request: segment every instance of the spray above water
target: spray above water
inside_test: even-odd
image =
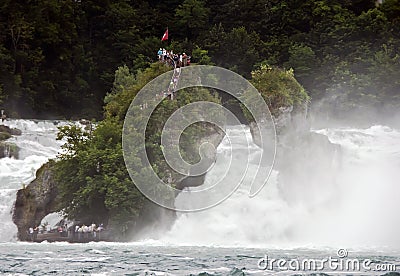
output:
[[[274,170],[266,187],[256,197],[248,198],[249,177],[254,173],[261,150],[253,143],[249,129],[244,126],[231,126],[226,129],[230,137],[235,137],[235,146],[238,155],[231,159],[232,173],[231,177],[235,177],[235,169],[243,166],[241,155],[249,157],[249,166],[242,185],[234,194],[220,205],[205,211],[190,213],[178,213],[178,218],[170,231],[163,234],[157,242],[181,245],[207,245],[258,247],[326,246],[337,247],[364,247],[387,246],[398,248],[400,243],[398,232],[400,221],[398,214],[400,203],[399,171],[400,159],[400,131],[384,126],[375,126],[363,129],[347,128],[330,128],[313,131],[329,138],[331,142],[341,146],[342,159],[337,174],[328,176],[334,178],[334,185],[322,183],[310,187],[307,182],[299,182],[297,191],[302,191],[306,194],[322,195],[323,200],[310,200],[302,194],[285,188],[279,180],[280,174],[279,170]],[[7,121],[10,127],[22,129],[22,136],[12,138],[11,142],[15,143],[21,150],[19,159],[6,158],[0,159],[0,218],[2,222],[0,229],[0,241],[15,240],[16,228],[11,219],[11,212],[16,190],[34,179],[36,170],[50,158],[55,157],[62,143],[55,140],[57,126],[50,122],[37,122],[25,120]],[[230,159],[230,147],[227,135],[217,149],[216,163],[207,174],[203,189],[219,178],[227,165],[226,160]],[[175,205],[188,204],[183,197],[177,196]],[[329,171],[315,172],[314,177],[318,178],[320,174],[329,174]],[[186,188],[188,193],[195,191],[198,187]]]
[[[274,170],[267,188],[254,198],[249,198],[246,188],[248,177],[254,170],[256,165],[251,163],[243,185],[225,202],[209,210],[193,213],[181,213],[170,231],[160,239],[160,243],[194,245],[206,245],[258,247],[285,246],[343,246],[364,247],[387,246],[398,247],[400,243],[398,232],[400,221],[398,214],[400,193],[398,182],[400,175],[398,168],[400,164],[400,132],[384,126],[374,126],[366,129],[322,129],[314,132],[327,136],[331,142],[340,145],[342,149],[341,163],[338,172],[328,176],[334,178],[334,185],[326,185],[322,182],[317,186],[310,187],[307,183],[299,182],[297,191],[301,190],[305,193],[320,194],[325,196],[324,200],[309,200],[301,194],[292,194],[290,198],[298,198],[294,201],[290,201],[285,193],[291,193],[279,181],[279,171]],[[205,186],[225,170],[226,162],[227,138],[218,146],[217,163],[207,175]],[[260,154],[260,149],[250,141],[251,157]],[[237,137],[244,145],[252,137],[248,128],[245,136]],[[234,126],[226,130],[232,135],[240,134],[239,130],[243,126]],[[241,159],[233,159],[231,166],[239,169],[242,165]],[[176,200],[176,204],[187,204],[179,195]],[[330,174],[330,171],[315,172],[316,178],[320,174]],[[189,192],[195,188],[188,188]]]
[[[177,211],[198,211],[193,213],[181,213],[170,231],[161,238],[161,242],[195,245],[249,246],[316,245],[338,246],[343,244],[356,246],[363,245],[377,246],[398,244],[398,238],[394,230],[399,223],[394,210],[399,207],[395,199],[400,195],[395,180],[399,176],[396,169],[400,158],[397,153],[400,149],[395,143],[400,137],[397,131],[379,126],[363,129],[327,129],[315,131],[313,135],[304,135],[302,142],[296,141],[298,133],[287,134],[287,140],[282,143],[282,148],[293,143],[297,147],[295,153],[284,152],[278,166],[273,169],[275,157],[275,124],[269,113],[263,114],[268,108],[261,96],[248,82],[228,70],[215,67],[195,66],[181,69],[177,90],[197,86],[215,88],[227,92],[243,103],[254,117],[257,129],[261,137],[258,147],[253,143],[249,129],[232,118],[228,121],[236,122],[236,126],[228,127],[214,114],[223,114],[225,118],[233,115],[209,102],[196,102],[181,108],[173,114],[163,129],[161,140],[163,154],[172,170],[186,176],[197,176],[206,173],[205,183],[200,186],[176,190],[162,181],[152,169],[146,157],[144,163],[135,161],[146,155],[145,142],[145,130],[149,119],[157,104],[163,100],[153,93],[162,92],[163,84],[169,82],[168,72],[146,85],[134,99],[125,118],[123,136],[124,159],[131,177],[140,191],[158,205]],[[179,150],[179,135],[191,124],[204,121],[210,122],[226,132],[226,136],[218,148],[215,164],[199,162],[193,166],[182,160]],[[340,155],[340,161],[325,153],[324,144],[334,150],[333,155]],[[254,92],[250,97],[243,96],[248,89]],[[380,224],[375,221],[382,218],[386,221]],[[272,162],[265,155],[273,156]],[[200,148],[199,156],[204,156]],[[138,151],[137,145],[143,146]]]

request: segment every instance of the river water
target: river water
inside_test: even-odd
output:
[[[170,231],[155,235],[150,231],[131,243],[91,243],[85,244],[47,243],[35,244],[15,241],[16,229],[11,220],[11,211],[16,191],[34,178],[35,171],[50,158],[55,158],[63,142],[55,141],[57,123],[50,121],[15,120],[6,122],[9,126],[21,129],[24,135],[11,139],[22,149],[18,160],[8,158],[0,159],[0,274],[23,275],[80,275],[85,274],[104,275],[263,275],[279,273],[285,275],[323,273],[331,275],[342,274],[383,275],[391,271],[400,271],[400,207],[399,169],[400,161],[400,132],[387,126],[373,126],[361,129],[347,128],[333,128],[313,130],[328,137],[331,142],[341,145],[343,157],[340,166],[339,173],[335,172],[335,184],[311,186],[306,183],[298,183],[295,202],[288,202],[287,195],[295,190],[281,188],[277,180],[278,171],[274,171],[266,187],[254,198],[248,198],[248,187],[242,186],[228,199],[216,207],[200,212],[178,214],[178,218]],[[217,163],[207,176],[206,181],[212,181],[224,169],[227,145],[225,139],[218,148]],[[302,190],[308,194],[323,195],[324,200],[311,200],[297,192]],[[346,267],[346,261],[352,261],[361,267]],[[231,166],[242,166],[242,160],[234,160]],[[251,142],[249,147],[257,155],[257,147]],[[305,269],[300,266],[302,261],[311,266]],[[236,133],[235,127],[230,127],[227,132]],[[250,162],[249,173],[255,169]],[[314,179],[321,173],[331,172],[315,172]],[[249,130],[243,139],[249,139]],[[175,204],[180,204],[179,195]],[[279,267],[277,259],[282,259]]]
[[[158,246],[147,243],[91,243],[87,244],[45,243],[41,244],[19,243],[2,243],[0,247],[1,254],[0,261],[1,266],[0,273],[8,274],[27,275],[81,275],[85,274],[98,275],[265,275],[278,273],[291,275],[306,272],[289,270],[285,271],[274,265],[272,270],[264,270],[264,264],[259,261],[267,255],[269,259],[283,259],[289,261],[297,259],[301,261],[305,258],[313,259],[317,261],[331,257],[340,260],[337,256],[337,250],[327,248],[323,249],[301,248],[284,249],[250,248],[235,248],[187,246],[178,246],[168,245]],[[362,270],[362,274],[382,275],[386,273],[375,271],[378,264],[399,264],[400,256],[398,252],[387,251],[377,251],[373,252],[358,250],[349,250],[349,258],[359,260],[360,266],[364,260],[371,260],[370,271]],[[324,273],[335,275],[339,272],[336,265],[325,265]],[[359,270],[343,270],[348,275],[359,274]],[[323,272],[318,270],[317,266],[315,272]],[[292,261],[292,265],[296,264]]]

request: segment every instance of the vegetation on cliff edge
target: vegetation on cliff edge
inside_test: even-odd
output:
[[[105,119],[97,124],[95,128],[82,129],[74,125],[61,128],[57,138],[67,140],[64,146],[65,152],[59,156],[59,160],[56,167],[58,188],[61,196],[59,207],[71,218],[89,222],[94,221],[103,222],[117,228],[122,234],[131,230],[141,214],[143,206],[147,200],[138,190],[130,178],[125,166],[122,151],[122,128],[125,115],[131,101],[138,92],[148,81],[170,69],[162,63],[154,63],[149,68],[132,75],[127,67],[120,67],[116,72],[114,86],[111,92],[106,98]],[[170,175],[169,167],[163,158],[160,142],[162,128],[166,121],[175,110],[189,102],[204,101],[221,103],[215,91],[201,88],[190,88],[179,92],[173,101],[166,98],[158,106],[151,116],[146,132],[146,149],[153,168],[166,183],[168,178],[178,180],[179,176],[175,174]],[[215,130],[211,128],[205,128],[200,124],[194,124],[186,129],[182,136],[182,155],[189,163],[197,160],[196,140],[206,136]],[[143,162],[133,150],[132,154],[133,162]],[[134,114],[140,121],[143,115],[139,112]],[[169,185],[175,185],[174,181],[170,181]]]

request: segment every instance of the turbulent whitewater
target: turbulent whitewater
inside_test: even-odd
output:
[[[295,201],[287,201],[285,194],[292,191],[283,188],[278,181],[279,171],[274,171],[269,181],[260,194],[253,198],[248,197],[249,183],[245,181],[231,197],[214,208],[200,212],[181,214],[172,229],[161,238],[161,242],[176,245],[206,245],[252,247],[291,246],[331,246],[378,247],[385,246],[400,247],[400,238],[398,234],[400,219],[398,212],[400,208],[400,169],[400,132],[385,126],[373,126],[366,129],[341,128],[314,130],[316,132],[327,136],[331,142],[342,146],[342,156],[338,173],[329,170],[322,172],[315,172],[315,175],[326,174],[334,180],[332,186],[322,182],[316,187],[310,187],[305,183],[297,183]],[[226,155],[228,142],[226,138],[218,148],[217,163],[207,175],[206,184],[223,173],[228,162]],[[257,165],[250,162],[249,176],[257,169]],[[243,160],[233,160],[231,166],[243,166]],[[253,155],[257,154],[257,147],[250,141],[250,147]],[[237,126],[227,130],[230,135],[235,135]],[[307,197],[303,197],[302,193],[315,196],[317,200],[311,200]],[[247,137],[242,137],[244,145],[251,135],[247,129]],[[179,207],[180,200],[178,195],[176,203]],[[247,150],[244,146],[243,151]]]
[[[151,243],[181,245],[208,245],[249,247],[292,246],[390,246],[396,248],[400,246],[400,239],[398,232],[400,221],[398,214],[400,203],[399,167],[400,163],[400,131],[384,126],[374,126],[364,129],[340,128],[328,128],[314,131],[328,137],[331,142],[342,146],[342,156],[339,172],[331,176],[334,180],[335,186],[322,184],[311,189],[304,183],[298,183],[299,188],[294,196],[300,199],[293,202],[288,200],[286,194],[291,190],[284,189],[278,181],[279,171],[273,171],[269,182],[255,198],[248,198],[249,184],[249,176],[253,175],[258,165],[250,160],[247,176],[237,191],[227,200],[215,207],[204,211],[192,213],[180,213],[170,232],[158,236],[146,235],[141,240],[153,239]],[[16,228],[11,219],[11,213],[16,191],[34,179],[36,170],[51,158],[55,158],[63,142],[55,140],[58,123],[51,121],[11,120],[5,124],[22,130],[22,135],[9,139],[21,149],[19,159],[5,158],[0,160],[0,241],[14,241],[16,234]],[[225,171],[227,166],[243,166],[243,160],[233,160],[229,163],[229,142],[226,137],[217,149],[217,162],[206,177],[206,185],[210,184]],[[246,136],[239,137],[239,150],[250,151],[250,157],[256,160],[261,150],[252,142],[250,132],[246,128]],[[241,126],[234,126],[227,129],[229,135],[239,135]],[[324,200],[311,200],[301,195],[298,191],[320,197]],[[177,207],[183,203],[178,195],[176,202]],[[330,171],[316,173],[330,174]]]
[[[20,150],[18,159],[10,158],[4,158],[0,159],[0,222],[0,242],[16,240],[17,227],[12,223],[12,208],[15,201],[16,191],[31,182],[35,178],[35,174],[38,169],[51,158],[55,158],[60,149],[62,142],[56,141],[56,137],[58,122],[48,121],[18,120],[8,120],[3,123],[12,128],[19,128],[22,132],[22,136],[15,136],[7,141],[17,145]]]
[[[279,181],[279,171],[274,170],[269,181],[260,194],[253,198],[248,198],[249,178],[257,168],[256,163],[251,161],[243,185],[229,198],[216,207],[200,212],[178,214],[178,218],[170,231],[156,236],[150,234],[130,243],[90,243],[86,244],[50,243],[35,244],[15,241],[16,229],[11,220],[11,213],[16,191],[34,179],[36,170],[60,151],[61,142],[56,142],[57,124],[50,121],[12,120],[5,124],[21,129],[23,134],[10,140],[21,149],[19,159],[4,158],[0,160],[0,274],[36,275],[41,274],[64,275],[68,273],[75,275],[89,274],[110,275],[132,274],[143,275],[257,275],[266,273],[258,268],[258,260],[267,254],[272,258],[320,258],[335,257],[338,248],[349,249],[349,256],[361,259],[372,258],[374,262],[400,265],[400,238],[398,234],[400,223],[398,212],[400,205],[399,171],[400,159],[400,131],[384,126],[374,126],[364,129],[338,128],[313,130],[328,137],[330,141],[342,147],[342,156],[337,175],[329,171],[315,172],[314,176],[319,177],[321,173],[327,174],[334,179],[334,186],[323,183],[309,187],[306,183],[299,182],[295,192],[284,188]],[[217,162],[207,175],[205,185],[210,185],[229,165],[229,144],[226,137],[217,149]],[[244,136],[236,137],[238,151],[249,151],[249,157],[256,160],[261,151],[251,140],[248,128]],[[239,135],[238,125],[227,129],[230,135]],[[233,159],[230,166],[243,166],[243,159]],[[311,200],[303,194],[314,195],[317,200]],[[178,195],[176,205],[185,204]]]

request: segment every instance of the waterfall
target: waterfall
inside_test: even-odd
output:
[[[375,126],[365,129],[340,128],[315,130],[313,131],[327,136],[330,141],[342,147],[342,160],[339,172],[328,176],[335,179],[334,185],[321,183],[310,187],[305,183],[297,183],[295,191],[282,188],[279,182],[279,171],[274,171],[268,183],[256,197],[248,198],[249,183],[244,183],[230,198],[213,208],[201,212],[181,213],[170,231],[164,234],[160,240],[154,242],[182,245],[251,246],[257,247],[286,246],[398,246],[400,239],[398,233],[400,222],[398,212],[400,205],[400,173],[398,169],[400,164],[400,132],[385,126]],[[226,139],[218,147],[217,163],[207,174],[205,185],[224,172],[226,164],[225,155]],[[310,200],[299,193],[305,193],[317,197],[322,194],[325,200]],[[316,171],[312,177],[318,177],[332,172],[327,170],[323,172]],[[282,193],[296,193],[290,197],[299,199],[292,202]],[[242,160],[233,160],[231,166],[242,166]],[[256,170],[256,164],[250,164],[248,176]],[[257,154],[256,146],[250,142],[253,154]],[[241,137],[244,143],[251,133],[247,130],[246,137]],[[226,130],[232,133],[238,125]],[[180,205],[179,195],[176,200],[176,206]]]
[[[38,169],[51,158],[55,158],[60,149],[62,142],[56,140],[57,126],[65,124],[65,122],[60,123],[51,121],[17,120],[7,120],[3,123],[12,128],[17,128],[22,131],[22,135],[10,138],[7,142],[14,143],[19,149],[19,158],[16,159],[8,157],[0,159],[0,241],[6,241],[15,240],[17,229],[12,220],[12,209],[15,199],[16,191],[31,182],[35,178],[35,174]]]
[[[256,197],[248,198],[249,178],[257,168],[257,164],[250,161],[248,171],[243,183],[233,195],[215,207],[204,211],[191,213],[179,213],[177,220],[170,231],[161,236],[157,242],[171,244],[237,246],[319,246],[323,245],[332,246],[346,245],[359,246],[397,246],[400,242],[398,231],[400,220],[398,213],[400,202],[399,168],[400,162],[400,131],[384,126],[373,126],[365,129],[339,128],[330,128],[313,131],[326,136],[330,141],[342,147],[342,161],[338,174],[328,176],[335,179],[334,185],[314,185],[310,187],[301,181],[295,190],[285,189],[279,181],[279,171],[274,170],[268,183]],[[11,219],[11,213],[16,191],[32,181],[38,168],[50,159],[56,157],[63,142],[55,140],[58,125],[67,123],[62,122],[23,120],[10,120],[5,122],[10,127],[22,130],[22,136],[15,136],[8,140],[20,149],[19,159],[7,158],[0,159],[0,241],[14,240],[17,230]],[[213,179],[219,179],[229,163],[228,142],[225,138],[217,149],[217,161],[207,175],[205,185],[212,184]],[[248,151],[249,142],[250,157],[255,159],[262,152],[253,142],[248,128],[245,137],[239,137],[238,147],[243,144],[243,151]],[[322,194],[325,200],[309,200],[309,197],[301,196],[300,192],[311,194],[317,197]],[[227,129],[230,135],[239,135],[241,126],[234,126]],[[229,166],[243,166],[243,161],[235,158]],[[315,172],[314,178],[332,172],[328,170],[323,172]],[[183,204],[178,195],[176,205]],[[299,200],[291,201],[287,198],[296,198]],[[289,197],[284,193],[294,193]]]

